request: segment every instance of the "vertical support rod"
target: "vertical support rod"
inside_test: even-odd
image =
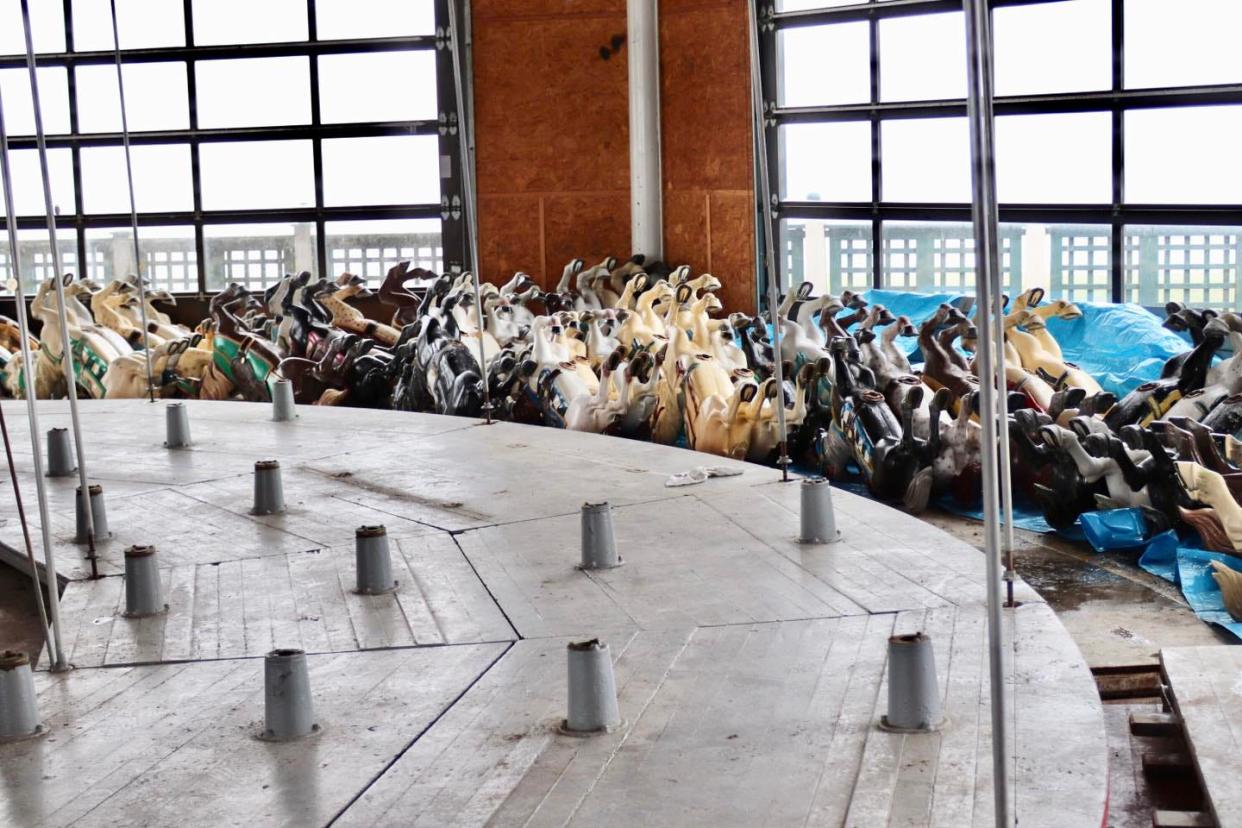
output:
[[[650,259],[660,259],[663,253],[662,175],[660,120],[659,30],[657,0],[627,0],[628,64],[628,99],[630,155],[631,227],[631,252],[645,254]]]
[[[992,47],[989,0],[964,0],[968,65],[968,110],[972,161],[973,211],[977,260],[976,299],[985,323],[979,326],[981,453],[983,483],[988,612],[988,631],[995,824],[1001,828],[1013,825],[1009,792],[1009,763],[1003,649],[1004,634],[1001,601],[1001,540],[998,462],[998,431],[1003,427],[1006,408],[1002,342],[995,341],[997,326],[993,320],[1000,303],[1000,282],[992,100]]]
[[[461,60],[460,27],[457,4],[460,0],[448,0],[450,43],[454,66],[454,79],[458,124],[458,134],[461,147],[461,154],[463,216],[465,220],[470,260],[468,264],[472,275],[476,311],[478,323],[479,361],[484,402],[483,408],[487,424],[492,422],[492,413],[486,356],[484,346],[485,315],[481,300],[479,268],[477,210],[477,195],[474,183],[474,149],[473,118],[468,118],[465,108],[465,98],[463,78],[463,64]]]
[[[155,403],[155,390],[151,357],[151,346],[148,337],[148,324],[146,304],[145,281],[142,271],[142,262],[138,232],[138,223],[133,180],[131,151],[128,127],[118,26],[115,0],[109,0],[113,38],[123,144],[130,209],[131,230],[133,235],[134,266],[140,302],[140,317],[142,325],[142,343],[145,362],[148,398],[151,403]]]
[[[780,436],[778,465],[782,468],[782,480],[788,481],[789,456],[784,393],[784,371],[781,353],[781,339],[780,320],[777,314],[779,288],[777,262],[778,252],[775,246],[766,135],[760,66],[758,18],[756,0],[748,0],[749,45],[751,76],[751,89],[754,141],[753,147],[758,161],[758,185],[761,207],[764,260],[766,271],[768,314],[773,327],[774,365],[778,396],[777,414]]]
[[[59,622],[59,592],[50,531],[50,521],[43,465],[43,450],[40,437],[42,433],[39,423],[35,398],[37,393],[37,366],[29,346],[30,334],[16,228],[16,208],[12,187],[12,178],[4,120],[3,102],[0,98],[0,187],[3,197],[14,287],[14,300],[19,330],[27,413],[45,566],[51,634],[48,638],[49,656],[54,670],[61,671],[68,668],[61,644],[61,630]],[[41,586],[37,581],[34,585],[37,594],[41,593]]]
[[[46,143],[37,78],[28,0],[21,0],[20,4],[23,24],[27,63],[46,214],[53,266],[53,282],[57,297],[62,349],[62,363],[65,374],[81,487],[84,492],[90,492],[78,406],[75,371],[73,366],[72,347],[69,334],[60,255],[57,238]],[[89,496],[85,512],[88,534],[88,557],[91,563],[92,578],[99,578],[94,532],[94,522]],[[28,388],[28,396],[34,389]]]

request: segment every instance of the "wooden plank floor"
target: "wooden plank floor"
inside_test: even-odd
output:
[[[191,451],[162,449],[163,406],[116,401],[83,404],[101,430],[92,478],[105,481],[113,538],[101,546],[104,579],[89,580],[73,535],[73,480],[53,480],[52,517],[60,568],[73,579],[64,592],[62,626],[74,672],[36,675],[43,715],[55,729],[47,738],[0,747],[0,825],[224,824],[371,825],[991,825],[993,796],[984,565],[980,553],[936,528],[865,499],[833,492],[842,541],[821,547],[796,543],[799,491],[772,470],[647,444],[552,430],[392,412],[303,409],[296,423],[271,423],[266,405],[190,403]],[[1022,826],[1100,825],[1106,808],[1108,747],[1095,685],[1071,638],[1039,596],[1019,583],[1021,606],[1004,614],[1013,804]],[[932,635],[947,725],[933,734],[893,735],[876,727],[887,706],[887,638],[916,630]],[[324,735],[277,750],[249,737],[262,715],[262,654],[291,645],[311,652],[312,688]],[[565,645],[597,635],[612,646],[625,725],[610,735],[581,740],[556,732],[566,707]],[[142,620],[125,619],[121,551],[132,542],[158,546],[168,614]],[[386,596],[353,595],[353,531],[364,522],[388,525],[400,591]],[[624,567],[590,574],[577,570],[580,504],[609,500]],[[250,516],[252,462],[280,458],[289,510],[278,516]],[[706,464],[731,466],[744,473],[684,489],[663,486],[668,475]],[[47,403],[47,423],[59,424],[61,406]],[[0,530],[10,545],[17,536],[11,519]]]
[[[1242,778],[1239,774],[1239,759],[1242,755],[1242,648],[1224,645],[1214,646],[1166,648],[1161,651],[1161,665],[1168,685],[1173,706],[1182,721],[1187,743],[1195,762],[1206,797],[1219,826],[1229,828],[1242,825]]]

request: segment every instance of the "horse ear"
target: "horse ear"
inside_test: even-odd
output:
[[[679,303],[684,303],[689,301],[693,292],[692,288],[687,284],[684,283],[678,286],[676,294],[676,301]]]
[[[799,286],[797,292],[798,297],[804,300],[810,297],[813,291],[813,284],[809,281],[804,281]]]
[[[1032,307],[1040,305],[1045,298],[1045,290],[1041,287],[1031,289],[1028,303]]]

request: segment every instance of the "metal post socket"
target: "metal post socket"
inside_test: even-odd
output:
[[[163,613],[169,608],[163,601],[161,579],[158,567],[155,546],[135,545],[124,550],[126,610],[124,616],[132,618],[140,618]]]
[[[609,647],[597,639],[568,644],[568,714],[561,727],[562,733],[587,736],[614,731],[623,725],[618,706],[613,668]]]
[[[66,428],[52,428],[47,433],[47,477],[65,477],[72,476],[77,470],[69,433]]]
[[[380,525],[359,527],[356,531],[356,592],[360,594],[381,594],[396,591],[398,583],[393,579],[389,544],[385,526]]]
[[[802,480],[801,488],[800,533],[799,542],[806,544],[819,544],[832,543],[840,540],[841,535],[835,524],[835,518],[831,495],[831,488],[827,479],[820,477]]]
[[[581,561],[578,568],[585,570],[608,569],[620,566],[623,562],[617,551],[611,509],[607,502],[594,504],[584,503],[581,510]]]
[[[188,414],[188,410],[183,403],[172,403],[166,407],[166,436],[165,447],[170,448],[176,448],[187,447],[191,445]]]
[[[944,724],[944,718],[937,677],[931,638],[923,633],[891,636],[888,645],[888,712],[881,720],[881,728],[892,731],[916,733],[936,731]]]
[[[46,727],[39,722],[33,678],[29,658],[25,653],[7,650],[0,653],[0,742],[10,742],[39,736],[46,732]]]
[[[280,379],[275,382],[272,388],[273,404],[273,420],[280,422],[293,420],[297,418],[292,381],[285,379]]]
[[[314,717],[306,656],[302,649],[276,649],[266,654],[264,668],[265,692],[265,726],[259,738],[268,741],[291,741],[318,733],[322,729],[314,721]]]
[[[102,486],[98,484],[91,484],[89,488],[91,517],[93,521],[94,537],[97,542],[110,537]],[[88,530],[86,510],[88,505],[79,486],[76,491],[76,530],[75,543],[84,544],[88,542]]]
[[[265,515],[281,513],[285,511],[285,506],[280,466],[278,460],[264,460],[255,462],[254,471],[254,500],[252,514],[259,515]]]

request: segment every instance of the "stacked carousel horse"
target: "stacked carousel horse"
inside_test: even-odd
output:
[[[148,288],[144,332],[136,282],[121,279],[104,286],[64,277],[71,353],[63,355],[52,281],[40,285],[31,312],[43,325],[34,353],[38,396],[64,395],[63,359],[71,359],[81,392],[93,397],[140,397],[147,387],[144,347],[151,350],[154,383],[161,396],[270,401],[272,381],[287,377],[301,403],[379,407],[477,417],[489,397],[496,417],[516,421],[679,444],[714,454],[772,464],[778,458],[782,407],[794,462],[836,478],[857,474],[875,496],[918,512],[938,493],[971,505],[979,499],[980,471],[975,322],[947,303],[918,323],[852,293],[816,295],[808,282],[783,295],[771,321],[722,312],[719,279],[635,257],[626,261],[569,262],[554,290],[543,291],[523,272],[502,285],[482,284],[477,301],[470,274],[438,275],[403,264],[391,269],[376,293],[392,316],[369,320],[350,301],[373,294],[363,279],[346,273],[334,281],[292,274],[257,295],[234,283],[210,300],[210,317],[191,332],[155,307],[173,297]],[[1141,507],[1154,527],[1193,526],[1214,550],[1242,550],[1242,361],[1215,358],[1226,342],[1242,349],[1242,316],[1170,304],[1165,326],[1188,333],[1194,347],[1168,361],[1160,377],[1118,400],[1064,356],[1046,323],[1083,315],[1072,302],[1047,302],[1038,287],[1006,302],[1003,350],[1011,414],[1008,424],[1015,488],[1040,505],[1052,526],[1067,527],[1084,511],[1115,507]],[[0,317],[0,363],[5,391],[21,397],[28,387],[15,325]],[[780,327],[780,353],[775,352],[768,323]],[[775,380],[777,358],[784,362],[783,386]],[[422,296],[408,287],[417,278]]]

